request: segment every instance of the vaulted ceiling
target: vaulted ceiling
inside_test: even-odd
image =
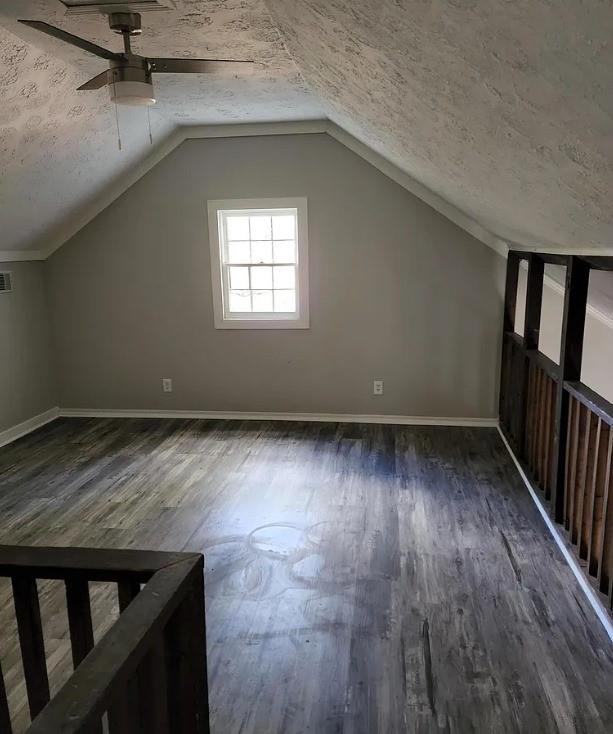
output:
[[[155,87],[159,101],[151,115],[156,145],[178,125],[212,123],[329,118],[491,232],[512,243],[565,250],[613,248],[613,8],[608,0],[163,0],[173,9],[143,14],[144,34],[134,45],[152,55],[251,58],[263,63],[262,71],[247,79],[192,75],[159,77]],[[40,247],[53,232],[150,151],[145,111],[129,108],[120,110],[123,151],[118,151],[114,112],[105,90],[77,94],[75,87],[104,68],[104,62],[18,25],[15,18],[27,16],[49,22],[114,49],[120,42],[100,16],[67,16],[60,0],[1,0],[0,11],[0,93],[0,182],[1,250]]]
[[[146,109],[118,107],[122,149],[118,150],[115,110],[107,90],[76,92],[77,86],[106,68],[107,62],[16,23],[17,17],[43,20],[114,50],[122,50],[122,42],[100,14],[69,16],[59,0],[0,0],[0,250],[42,249],[64,229],[66,221],[76,217],[111,185],[151,152]],[[262,0],[172,0],[173,10],[143,13],[143,35],[133,43],[135,50],[153,56],[253,59],[263,64],[255,75],[242,79],[220,75],[159,75],[154,82],[158,102],[150,113],[155,147],[179,125],[288,120],[321,118],[325,115],[319,101],[309,92],[294,62],[289,56]]]

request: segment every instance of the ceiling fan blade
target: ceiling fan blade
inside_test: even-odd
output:
[[[192,58],[149,58],[148,61],[151,67],[151,71],[155,73],[224,73],[234,75],[243,75],[250,74],[261,68],[261,64],[251,61],[221,60],[191,59]]]
[[[19,20],[18,22],[51,36],[57,39],[70,44],[99,57],[109,60],[116,60],[122,58],[122,54],[117,54],[106,49],[91,42],[69,33],[61,29],[41,21],[29,20]]]
[[[109,83],[109,70],[105,70],[105,71],[97,75],[79,87],[78,86],[77,91],[94,90],[100,89],[105,86]]]

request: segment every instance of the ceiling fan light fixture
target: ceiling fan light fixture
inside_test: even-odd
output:
[[[124,80],[120,80],[110,84],[109,89],[111,101],[117,104],[136,106],[150,106],[156,103],[156,99],[154,93],[153,85],[148,82]]]

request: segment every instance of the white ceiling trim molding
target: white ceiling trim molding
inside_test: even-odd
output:
[[[294,121],[263,123],[249,123],[191,126],[183,126],[184,139],[197,139],[239,137],[286,135],[301,134],[315,134],[328,132],[328,121],[324,119],[314,120]]]
[[[166,157],[170,153],[183,142],[184,138],[180,128],[168,135],[140,164],[135,166],[109,186],[105,188],[97,198],[79,212],[77,216],[66,223],[64,227],[57,232],[52,240],[43,251],[44,259],[50,256],[68,241],[127,190]]]
[[[406,173],[393,163],[382,156],[331,121],[328,121],[327,130],[328,134],[368,162],[391,179],[461,228],[506,258],[509,250],[508,244],[496,236],[476,221]]]
[[[96,199],[62,227],[43,250],[0,251],[0,262],[29,261],[45,260],[183,142],[190,139],[198,139],[326,133],[363,159],[439,213],[505,258],[510,250],[556,254],[569,254],[589,256],[613,256],[613,246],[575,248],[572,252],[551,246],[521,245],[503,240],[478,222],[425,186],[387,159],[328,119],[259,123],[247,123],[193,126],[180,126],[166,138],[139,164],[104,190]]]
[[[0,262],[17,262],[40,261],[46,259],[46,254],[39,250],[29,250],[1,251],[0,249]]]
[[[358,155],[391,179],[471,235],[493,249],[505,258],[509,250],[508,244],[496,236],[476,221],[436,194],[334,123],[326,119],[261,123],[247,123],[195,126],[180,126],[157,146],[150,155],[107,188],[88,206],[84,208],[58,231],[43,250],[0,251],[0,262],[42,260],[50,256],[141,178],[186,140],[199,139],[306,134],[327,134]]]

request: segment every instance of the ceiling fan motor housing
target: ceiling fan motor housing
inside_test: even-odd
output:
[[[137,105],[144,106],[153,105],[156,101],[151,77],[146,60],[140,57],[129,55],[126,62],[111,62],[111,67],[109,71],[109,91],[111,100],[118,104]]]

